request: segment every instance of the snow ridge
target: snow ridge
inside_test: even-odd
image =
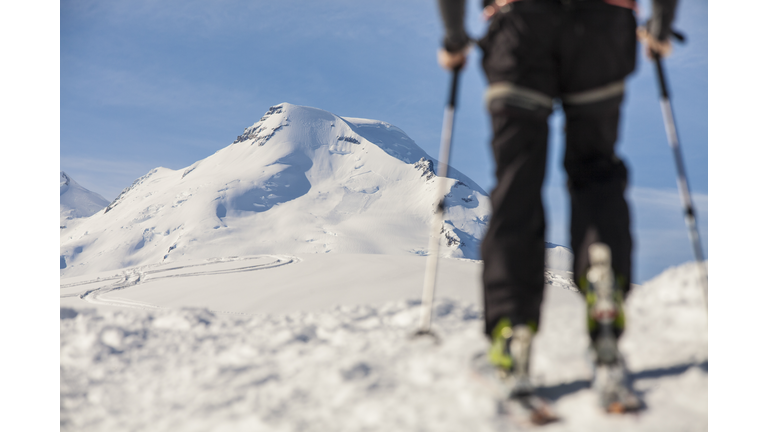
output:
[[[129,186],[121,191],[121,192],[105,209],[104,213],[107,213],[120,203],[131,191],[135,189],[154,174],[161,168],[155,168],[145,175],[141,177],[136,180]]]

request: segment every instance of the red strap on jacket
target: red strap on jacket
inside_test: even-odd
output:
[[[606,3],[611,5],[625,8],[633,10],[636,12],[638,11],[638,7],[636,1],[634,0],[602,0]]]

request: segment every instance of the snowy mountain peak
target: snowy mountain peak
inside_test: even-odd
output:
[[[127,187],[106,209],[75,229],[62,231],[61,254],[67,276],[102,270],[192,258],[273,253],[361,253],[399,255],[426,255],[429,229],[436,199],[435,161],[399,128],[381,121],[339,116],[314,108],[282,103],[272,107],[228,146],[208,157],[180,170],[156,168]],[[442,232],[441,255],[479,259],[478,247],[490,213],[487,194],[473,181],[456,170],[449,170],[450,193],[446,197],[446,209]]]
[[[313,149],[327,145],[329,151],[335,154],[344,155],[352,153],[350,145],[369,144],[377,146],[388,155],[408,164],[413,164],[425,174],[428,180],[434,177],[437,160],[433,159],[400,129],[388,123],[376,120],[337,116],[328,112],[315,108],[290,104],[285,102],[269,108],[259,121],[247,128],[235,140],[233,144],[245,143],[254,146],[264,146],[279,133],[284,136],[276,141],[282,143],[302,144]],[[475,182],[458,172],[451,172],[450,176],[487,195]],[[426,168],[432,171],[432,175],[427,174]],[[313,138],[306,134],[313,131]]]
[[[423,157],[413,164],[416,168],[416,169],[422,172],[421,176],[425,178],[427,181],[430,180],[436,176],[436,173],[434,169],[434,164],[431,159],[427,159]]]
[[[80,185],[63,171],[60,171],[60,227],[65,229],[69,221],[75,219],[88,217],[104,208],[109,203],[102,196],[85,188]]]
[[[272,106],[257,123],[245,129],[244,133],[236,138],[233,144],[248,141],[253,141],[252,144],[263,145],[278,131],[287,125],[287,121],[284,117],[276,116],[277,121],[266,122],[273,116],[283,113],[283,104]]]
[[[60,171],[60,183],[61,193],[64,193],[68,187],[71,181],[71,180],[64,171]]]

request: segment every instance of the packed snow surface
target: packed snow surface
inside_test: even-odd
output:
[[[498,415],[496,403],[469,371],[470,358],[487,347],[482,331],[478,261],[441,259],[433,326],[443,340],[438,346],[429,339],[409,339],[418,323],[420,284],[426,258],[417,256],[312,254],[304,255],[269,255],[185,261],[172,265],[156,265],[61,279],[61,431],[329,431],[401,430],[480,431],[515,430],[514,425]],[[693,263],[669,270],[643,286],[636,286],[626,303],[628,327],[621,344],[636,386],[648,407],[642,413],[622,416],[602,414],[589,387],[591,371],[586,355],[585,304],[566,273],[548,269],[542,323],[533,347],[532,374],[544,394],[552,399],[563,420],[540,429],[547,431],[698,431],[707,429],[707,319]]]

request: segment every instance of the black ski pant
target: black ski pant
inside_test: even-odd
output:
[[[615,152],[625,77],[634,70],[636,53],[635,19],[632,11],[600,2],[576,1],[568,8],[556,0],[525,0],[511,4],[511,10],[494,15],[487,35],[478,43],[484,52],[483,65],[489,84],[486,100],[493,127],[492,146],[496,164],[497,185],[491,194],[492,216],[482,246],[485,319],[488,336],[501,318],[509,318],[513,324],[538,324],[544,288],[545,217],[541,194],[547,158],[548,119],[558,99],[564,111],[566,147],[564,161],[571,201],[571,244],[574,254],[574,276],[578,284],[583,282],[588,264],[587,247],[598,240],[611,247],[613,267],[620,290],[627,292],[631,278],[631,249],[629,211],[624,196],[627,180],[627,169]]]

